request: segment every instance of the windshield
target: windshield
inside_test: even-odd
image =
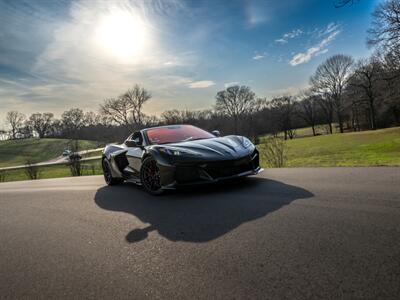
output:
[[[146,130],[146,133],[150,144],[160,144],[175,143],[203,139],[214,138],[215,136],[208,132],[194,126],[188,125],[172,125],[174,126],[159,127]]]

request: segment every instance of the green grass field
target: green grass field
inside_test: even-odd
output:
[[[299,128],[294,130],[295,134],[295,138],[310,137],[314,136],[313,135],[312,128],[310,127],[305,127],[303,128]],[[319,125],[315,126],[315,131],[317,135],[324,135],[329,134],[329,127],[326,125]],[[336,123],[332,123],[333,129],[333,134],[340,133],[338,126]],[[264,143],[265,139],[272,135],[268,134],[268,135],[259,136],[260,142],[260,143]],[[281,132],[276,135],[279,137],[284,137],[284,134],[285,133]]]
[[[286,167],[320,167],[343,166],[400,166],[400,127],[379,130],[318,136],[314,137],[304,137],[286,141],[287,151]],[[264,147],[261,143],[258,147],[261,153]],[[261,163],[265,166],[263,159]]]
[[[65,139],[59,139],[47,138],[43,139],[34,138],[30,139],[13,140],[5,141],[0,141],[0,167],[6,167],[10,166],[23,165],[29,160],[33,163],[46,161],[57,157],[61,155],[63,150],[69,147],[69,140]],[[83,150],[97,148],[100,146],[98,142],[93,141],[81,140],[79,143],[79,150]]]
[[[67,177],[71,176],[71,173],[69,167],[65,165],[52,165],[48,166],[39,167],[39,179]],[[25,169],[18,169],[12,170],[0,171],[0,181],[5,181],[3,182],[11,181],[30,180],[29,176],[26,174]],[[82,175],[102,175],[101,163],[100,159],[86,162],[82,162]]]
[[[104,150],[97,150],[99,151],[95,151],[87,153],[83,153],[82,156],[84,158],[89,158],[93,157],[100,156],[102,155],[102,151]]]

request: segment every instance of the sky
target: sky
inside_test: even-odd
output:
[[[104,99],[117,96],[136,84],[140,84],[152,93],[152,98],[145,106],[145,113],[155,116],[168,109],[199,109],[210,108],[215,102],[216,93],[231,85],[237,84],[250,86],[259,97],[271,98],[278,95],[295,93],[307,87],[310,77],[318,65],[330,56],[339,53],[351,55],[356,59],[367,57],[373,51],[366,46],[367,30],[371,21],[371,12],[380,0],[361,0],[341,8],[335,8],[333,0],[204,0],[182,1],[178,0],[82,1],[9,0],[0,2],[0,124],[8,110],[17,110],[27,115],[36,112],[53,112],[57,116],[69,108],[78,107],[86,111],[97,111]]]

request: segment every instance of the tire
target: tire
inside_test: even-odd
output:
[[[120,178],[114,178],[111,173],[111,169],[109,161],[107,159],[103,159],[102,163],[103,173],[106,184],[110,186],[119,184],[123,182],[124,180]]]
[[[140,177],[142,185],[146,192],[153,195],[159,195],[163,194],[164,190],[162,189],[161,184],[160,172],[156,162],[153,157],[149,156],[143,160],[142,165],[140,172]]]

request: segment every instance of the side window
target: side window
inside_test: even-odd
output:
[[[132,140],[135,141],[136,144],[138,145],[142,145],[143,140],[142,137],[141,133],[139,132],[135,132],[132,136]]]

